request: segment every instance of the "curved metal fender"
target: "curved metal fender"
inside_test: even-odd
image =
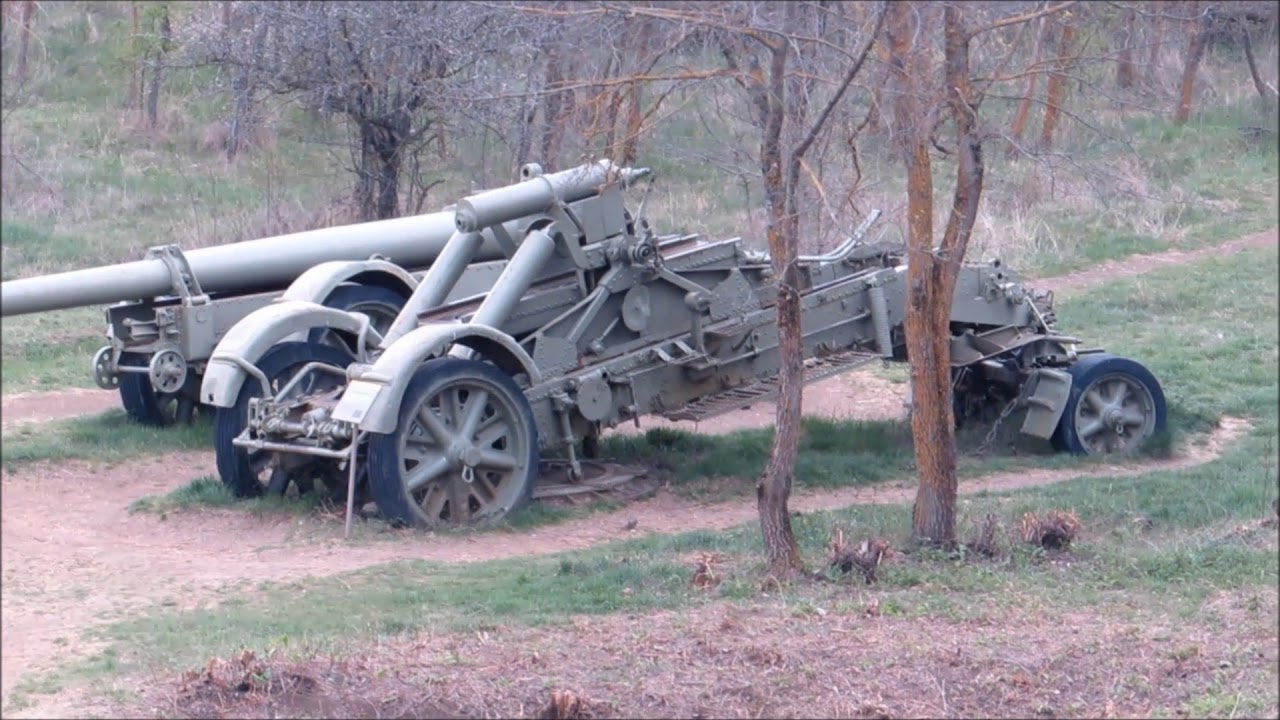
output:
[[[281,300],[254,311],[235,324],[216,346],[210,358],[203,377],[200,393],[201,402],[220,407],[232,407],[248,374],[241,362],[253,365],[273,346],[298,333],[297,327],[313,328],[325,327],[358,334],[364,331],[368,324],[367,316],[326,307],[312,302],[297,300]]]
[[[417,281],[410,273],[400,266],[385,260],[371,259],[362,261],[333,261],[321,263],[307,270],[296,279],[281,296],[280,300],[301,300],[323,303],[336,287],[356,276],[369,273],[383,274],[408,295],[417,287]]]
[[[442,354],[450,345],[459,344],[476,350],[509,374],[527,373],[531,385],[539,384],[541,377],[531,357],[512,337],[492,327],[465,323],[437,323],[417,328],[396,341],[370,366],[353,366],[349,371],[352,380],[332,414],[335,419],[358,423],[361,430],[380,433],[390,433],[396,429],[402,398],[415,370],[430,357]]]

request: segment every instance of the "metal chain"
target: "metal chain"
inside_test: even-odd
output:
[[[1018,397],[1014,397],[1005,405],[1000,414],[994,422],[981,445],[975,450],[974,454],[979,456],[984,455],[989,451],[997,436],[998,431],[1002,423],[1013,411],[1017,404]]]

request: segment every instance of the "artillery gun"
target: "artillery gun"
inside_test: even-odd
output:
[[[92,375],[99,388],[119,390],[124,408],[133,420],[159,426],[176,420],[189,422],[199,404],[198,392],[205,365],[216,344],[238,320],[281,297],[312,300],[334,308],[368,314],[378,328],[386,329],[415,288],[422,273],[453,234],[454,212],[444,211],[418,216],[313,230],[184,252],[178,245],[155,246],[139,261],[0,283],[0,313],[3,317],[111,303],[105,310],[107,343],[92,359]],[[449,297],[455,298],[488,290],[506,263],[491,232],[476,253],[477,262],[467,268]]]
[[[692,235],[658,236],[640,211],[630,214],[622,191],[650,174],[603,161],[552,174],[527,165],[518,184],[472,195],[453,206],[451,234],[393,321],[381,328],[366,314],[299,298],[291,287],[280,300],[252,311],[227,332],[208,360],[199,399],[216,408],[215,445],[221,480],[239,497],[323,487],[352,506],[371,498],[384,518],[395,525],[462,525],[503,516],[530,502],[542,458],[557,455],[581,478],[581,454],[591,455],[602,430],[649,415],[697,421],[775,396],[779,367],[774,280],[769,256],[749,249],[740,238],[705,243]],[[956,286],[951,321],[951,351],[958,408],[966,410],[1013,402],[1027,409],[1020,432],[1050,440],[1061,450],[1094,454],[1131,451],[1165,426],[1165,402],[1159,383],[1139,363],[1081,347],[1078,339],[1055,332],[1052,295],[1026,289],[1013,271],[996,262],[963,266]],[[906,266],[899,246],[864,239],[878,211],[835,251],[798,258],[806,384],[873,361],[905,361]],[[459,283],[481,260],[491,238],[502,253],[502,270],[483,292],[459,293]],[[328,345],[314,340],[317,332],[341,339]]]

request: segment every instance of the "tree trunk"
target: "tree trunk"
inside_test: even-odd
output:
[[[945,11],[945,85],[956,133],[957,175],[950,216],[937,252],[932,252],[920,239],[930,239],[932,228],[925,225],[925,218],[911,215],[920,237],[912,239],[919,252],[913,253],[908,269],[908,303],[906,329],[911,370],[913,399],[912,425],[920,483],[913,512],[913,534],[918,541],[948,547],[954,545],[957,474],[950,362],[950,317],[955,284],[977,216],[982,191],[984,170],[975,96],[970,82],[969,37],[956,7],[949,5]],[[917,156],[909,169],[909,194],[933,193],[923,174],[928,171],[926,154],[923,164]],[[924,195],[917,201],[915,211],[933,210]],[[912,276],[920,259],[923,266]]]
[[[253,111],[253,101],[255,86],[252,68],[245,63],[235,69],[232,81],[233,107],[225,150],[226,161],[230,162],[235,159],[245,138],[252,132],[256,124]],[[264,49],[269,22],[263,21],[257,23],[254,29],[251,44],[253,57],[260,57]]]
[[[548,172],[556,170],[565,128],[562,123],[564,102],[563,88],[564,82],[561,64],[561,55],[558,49],[552,49],[547,56],[545,75],[543,109],[543,133],[541,147],[541,164]]]
[[[1134,83],[1135,73],[1132,52],[1136,13],[1132,7],[1127,7],[1124,12],[1120,46],[1118,53],[1116,69],[1116,83],[1119,88],[1126,89],[1131,88]]]
[[[522,105],[522,114],[518,128],[515,159],[516,172],[514,177],[519,179],[519,169],[529,162],[529,154],[531,150],[532,140],[538,105],[537,101],[538,95],[534,87],[534,76],[537,62],[530,62],[525,84],[525,94]]]
[[[1025,130],[1037,83],[1040,73],[1038,69],[1030,74],[1027,80],[1027,87],[1016,111],[1010,131],[1011,141],[1007,148],[1007,156],[1012,156],[1017,150],[1016,143],[1020,141]],[[1042,63],[1044,50],[1051,28],[1047,18],[1042,18],[1040,31],[1037,35],[1036,43],[1034,49],[1034,65],[1038,66]]]
[[[1074,33],[1074,27],[1069,24],[1064,24],[1060,33],[1057,48],[1058,59],[1048,81],[1046,105],[1042,130],[1038,145],[1041,150],[1051,148],[1060,112],[1065,100],[1066,92],[1066,72],[1069,58],[1070,46]]]
[[[1157,86],[1157,72],[1159,61],[1159,55],[1163,40],[1164,27],[1163,16],[1165,9],[1164,0],[1154,0],[1152,4],[1153,24],[1145,76],[1147,87],[1153,87]]]
[[[35,5],[34,0],[23,0],[20,11],[19,49],[15,69],[15,84],[19,87],[23,86],[27,79],[28,72],[29,50],[30,40],[32,33],[31,28]]]
[[[1179,91],[1179,100],[1174,119],[1175,124],[1185,124],[1189,119],[1193,105],[1195,78],[1207,44],[1208,34],[1206,24],[1202,19],[1196,22],[1190,39]]]
[[[140,24],[137,0],[132,0],[129,4],[131,31],[129,42],[129,52],[132,63],[130,70],[124,108],[131,111],[136,109],[140,112],[143,106],[142,102],[144,77],[144,64],[139,44],[140,34]]]
[[[153,131],[158,125],[158,101],[160,86],[162,81],[164,56],[171,42],[171,28],[168,5],[163,3],[159,8],[159,15],[156,24],[159,36],[159,42],[152,52],[151,67],[151,82],[147,93],[146,108],[147,128]]]
[[[399,216],[398,182],[403,164],[404,143],[411,126],[411,118],[407,112],[397,112],[370,122],[361,122],[362,144],[373,150],[365,159],[371,164],[363,168],[361,175],[372,179],[377,192],[367,194],[365,200],[369,204],[361,208],[365,220],[391,219]]]
[[[639,81],[633,81],[628,87],[628,106],[626,127],[620,162],[621,165],[628,166],[634,163],[637,155],[638,141],[642,128],[643,111],[642,113],[643,87]],[[636,36],[633,52],[636,58],[647,57],[653,23],[642,19],[640,28]]]
[[[1248,27],[1245,23],[1241,21],[1240,29],[1247,62],[1256,91],[1263,99],[1274,99],[1280,96],[1276,88],[1272,87],[1263,80],[1257,66],[1253,50]]]
[[[791,525],[788,499],[792,488],[802,429],[803,354],[802,331],[799,320],[801,309],[798,284],[801,276],[795,264],[795,239],[788,241],[772,229],[768,233],[772,264],[779,279],[776,310],[779,336],[779,394],[776,407],[774,436],[767,465],[757,487],[758,508],[767,561],[767,573],[780,580],[789,577],[804,567]]]
[[[786,187],[783,175],[782,131],[787,105],[785,81],[788,42],[778,42],[772,49],[768,91],[759,86],[755,101],[762,134],[760,157],[764,192],[769,215],[766,235],[777,285],[776,308],[779,338],[779,395],[776,407],[775,430],[768,463],[757,485],[758,510],[767,559],[767,574],[779,580],[787,579],[802,569],[803,565],[791,525],[787,504],[793,481],[800,440],[802,408],[803,361],[799,275],[797,266],[797,218],[789,212],[788,193],[796,189]]]

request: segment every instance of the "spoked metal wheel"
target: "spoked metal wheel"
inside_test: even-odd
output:
[[[1053,439],[1056,447],[1076,453],[1095,455],[1132,453],[1154,434],[1165,429],[1167,413],[1166,402],[1160,385],[1146,368],[1134,361],[1106,354],[1085,357],[1070,368],[1072,387],[1064,413]]]
[[[250,399],[266,395],[255,378],[249,377],[245,381],[235,406],[218,409],[215,418],[215,450],[220,478],[236,497],[283,496],[292,484],[300,494],[323,489],[332,500],[344,498],[348,477],[335,460],[300,454],[238,447],[233,442],[248,425]],[[276,345],[256,364],[271,383],[270,393],[273,397],[301,370],[312,361],[343,369],[353,361],[349,354],[333,346],[307,342],[287,342]],[[290,393],[294,396],[320,396],[327,392],[335,394],[345,381],[338,374],[312,370]]]
[[[372,435],[369,442],[369,487],[381,515],[392,524],[429,527],[462,526],[497,519],[525,506],[530,500],[538,469],[538,444],[536,427],[529,403],[515,381],[493,365],[479,361],[445,358],[427,362],[416,371],[406,390],[395,432]]]

